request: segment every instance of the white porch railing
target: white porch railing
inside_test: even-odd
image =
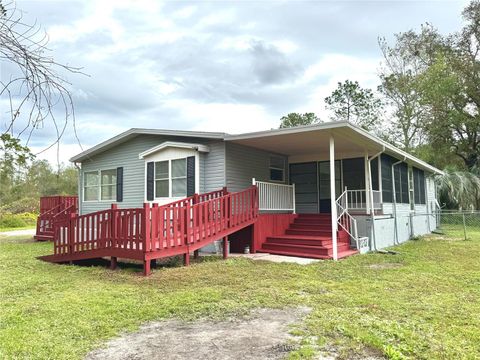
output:
[[[356,243],[356,247],[360,252],[360,247],[358,234],[357,223],[356,219],[350,215],[348,211],[349,207],[348,200],[348,190],[345,190],[336,200],[337,219],[337,223],[339,227],[346,231],[355,242]]]
[[[259,211],[291,211],[295,214],[295,184],[290,185],[267,182],[257,181],[253,177],[252,184],[257,186],[258,190],[259,204]]]
[[[348,209],[359,210],[363,210],[367,209],[367,204],[368,198],[367,200],[368,192],[364,189],[357,190],[346,190],[346,198],[348,201],[347,205]],[[376,211],[381,209],[381,192],[377,190],[373,190],[373,207]]]

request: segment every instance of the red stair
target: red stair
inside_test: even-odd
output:
[[[272,236],[267,238],[260,251],[274,254],[323,259],[331,259],[333,256],[333,247],[331,225],[331,214],[299,214],[283,235]],[[338,258],[343,258],[358,253],[358,251],[350,248],[350,238],[347,232],[340,229],[337,233],[337,252]]]

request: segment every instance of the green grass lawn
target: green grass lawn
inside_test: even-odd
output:
[[[301,325],[291,330],[302,338],[302,347],[291,354],[291,358],[309,357],[326,346],[336,348],[345,359],[365,350],[396,359],[406,358],[425,359],[480,359],[480,235],[469,241],[460,241],[441,236],[421,239],[396,247],[397,255],[373,254],[354,256],[338,262],[326,261],[306,266],[291,264],[279,264],[235,258],[224,261],[218,258],[212,258],[188,267],[172,266],[158,268],[148,279],[140,276],[141,266],[125,265],[121,271],[111,271],[101,266],[72,266],[51,264],[36,260],[36,256],[52,253],[52,245],[19,238],[0,238],[0,358],[81,358],[88,352],[124,331],[133,331],[146,321],[170,318],[194,319],[201,317],[220,318],[248,312],[251,308],[307,306],[313,309]]]

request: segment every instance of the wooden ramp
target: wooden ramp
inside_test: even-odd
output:
[[[37,218],[36,233],[33,239],[40,241],[44,241],[53,240],[56,223],[69,219],[71,214],[76,214],[78,207],[78,196],[46,196],[40,198],[40,214]]]
[[[144,275],[149,275],[151,260],[173,256],[184,255],[185,265],[189,264],[190,252],[194,252],[216,240],[224,239],[224,249],[226,249],[227,236],[255,223],[258,213],[258,203],[257,188],[253,186],[243,191],[229,194],[225,188],[214,192],[192,196],[176,202],[161,206],[145,204],[143,208],[118,209],[115,204],[109,209],[79,216],[71,213],[70,218],[57,222],[54,231],[54,254],[41,257],[42,260],[58,263],[62,263],[85,259],[112,257],[112,267],[115,267],[117,258],[124,258],[144,261]]]

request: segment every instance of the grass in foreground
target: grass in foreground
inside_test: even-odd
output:
[[[430,237],[397,247],[398,255],[371,254],[351,257],[336,263],[327,261],[305,266],[269,263],[237,258],[227,260],[213,259],[187,267],[166,267],[158,269],[148,279],[137,275],[142,268],[130,266],[115,272],[101,267],[55,265],[35,260],[36,256],[50,253],[52,245],[19,238],[0,238],[0,358],[82,358],[87,352],[124,331],[134,331],[143,322],[174,317],[188,319],[203,317],[220,318],[245,313],[254,307],[271,307],[310,306],[313,310],[301,325],[292,331],[302,337],[302,348],[291,354],[291,358],[312,358],[316,350],[334,346],[345,359],[366,349],[393,359],[411,358],[420,359],[450,358],[471,359],[480,357],[480,237],[467,241],[453,241],[443,237]]]

